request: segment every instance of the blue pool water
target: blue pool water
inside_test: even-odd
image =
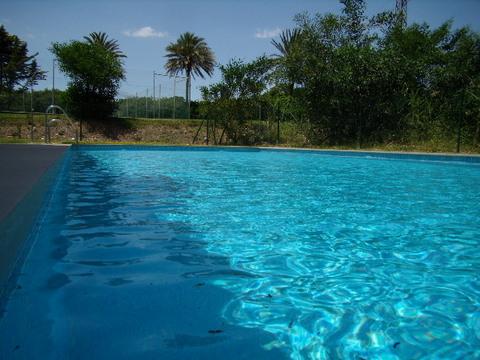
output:
[[[113,147],[73,147],[68,153],[50,202],[46,204],[16,286],[0,319],[0,358],[185,359],[360,359],[479,358],[480,352],[480,164],[445,161],[417,161],[413,159],[383,159],[361,156],[338,156],[316,152]]]

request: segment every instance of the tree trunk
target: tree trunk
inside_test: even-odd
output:
[[[214,145],[217,145],[216,130],[216,119],[214,119],[213,122],[213,133]]]
[[[187,70],[186,75],[187,75],[186,84],[186,94],[187,112],[187,116],[189,120],[190,118],[190,106],[191,88],[191,70]]]
[[[207,119],[206,137],[206,145],[209,145],[209,128],[210,124],[209,123],[209,119]]]

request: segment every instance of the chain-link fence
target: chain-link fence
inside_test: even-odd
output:
[[[50,89],[40,90],[34,90],[26,89],[7,93],[0,93],[0,111],[21,112],[42,112],[46,111],[47,107],[53,104],[56,104],[64,107],[61,89],[54,92]]]
[[[156,74],[154,76],[155,82],[151,86],[139,87],[139,91],[120,91],[117,101],[117,117],[145,118],[156,119],[185,119],[189,118],[189,104],[187,101],[187,94],[186,79],[182,77],[169,77],[164,75]]]

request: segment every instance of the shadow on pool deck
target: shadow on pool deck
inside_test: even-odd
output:
[[[0,144],[0,266],[0,307],[1,309],[2,298],[7,291],[6,283],[18,258],[24,244],[36,219],[43,200],[55,176],[55,169],[66,150],[70,147],[66,146],[13,144]]]

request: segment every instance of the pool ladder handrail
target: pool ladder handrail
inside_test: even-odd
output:
[[[51,141],[50,130],[50,124],[58,120],[59,119],[54,119],[48,120],[48,114],[54,110],[60,110],[65,116],[69,123],[69,125],[75,129],[75,143],[79,144],[78,143],[78,136],[79,130],[78,132],[78,127],[79,126],[75,127],[74,123],[70,117],[68,115],[64,109],[57,105],[49,105],[45,112],[45,143],[50,143]]]

